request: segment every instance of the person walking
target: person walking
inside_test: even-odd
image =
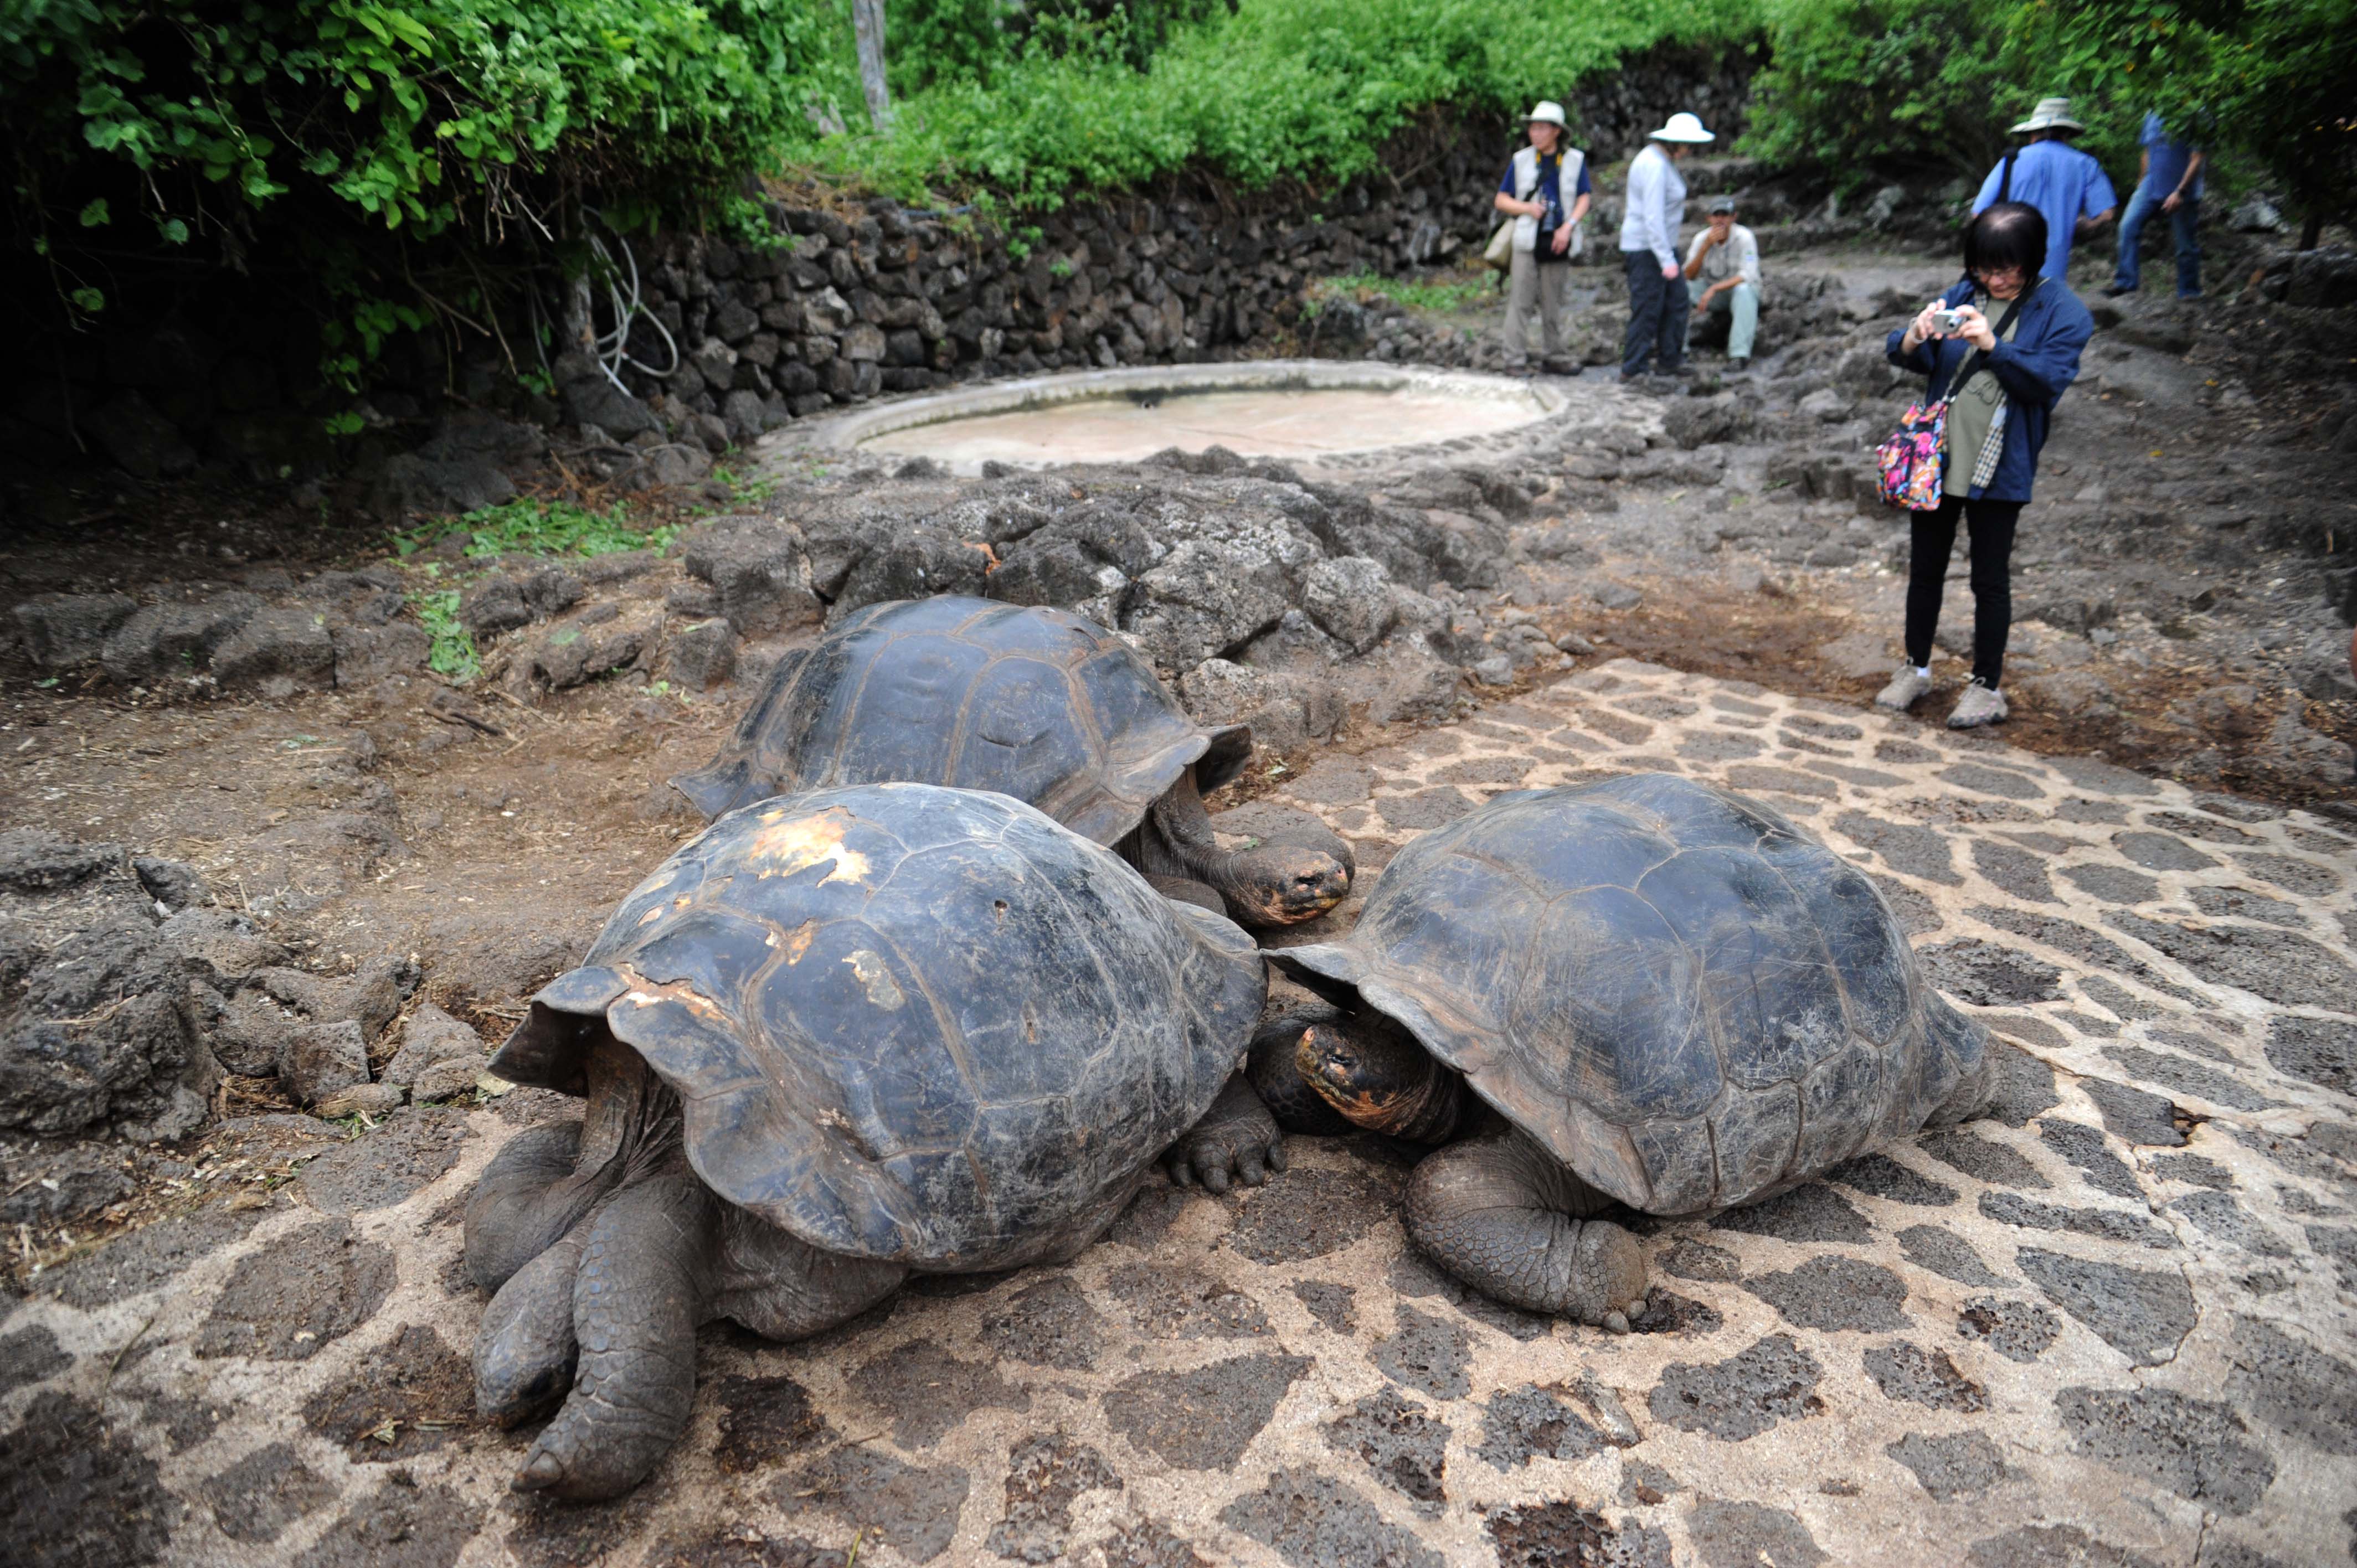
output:
[[[2198,223],[2204,182],[2205,152],[2188,140],[2169,136],[2158,113],[2148,113],[2141,130],[2142,159],[2138,184],[2132,195],[2119,230],[2115,280],[2104,292],[2112,298],[2136,292],[2140,285],[2139,252],[2143,227],[2157,209],[2169,218],[2175,246],[2178,298],[2187,300],[2201,297]]]
[[[2040,273],[2050,243],[2043,214],[2025,202],[2002,202],[1984,209],[1965,226],[1963,248],[1965,276],[1887,338],[1886,354],[1892,364],[1930,378],[1926,402],[1948,399],[1941,500],[1936,510],[1911,511],[1903,663],[1875,701],[1885,709],[1907,711],[1932,688],[1931,660],[1947,568],[1960,520],[1969,532],[1970,586],[1975,600],[1974,675],[1946,722],[1953,729],[2002,722],[2008,711],[2000,685],[2010,620],[2009,559],[2020,512],[2029,500],[2053,407],[2079,373],[2080,358],[2094,329],[2091,313],[2059,277]]]
[[[2096,159],[2071,145],[2071,138],[2085,128],[2070,115],[2070,101],[2063,96],[2041,99],[2029,118],[2011,127],[2011,134],[2029,137],[2026,145],[2007,153],[1987,175],[1972,205],[1975,215],[2004,200],[2019,201],[2036,208],[2045,220],[2049,244],[2040,273],[2044,277],[2067,287],[2067,270],[2074,241],[2094,238],[2111,220],[2118,210],[2115,191]]]
[[[1711,314],[1728,317],[1727,355],[1730,370],[1739,372],[1747,369],[1754,348],[1760,301],[1760,275],[1758,242],[1752,231],[1736,222],[1736,203],[1732,197],[1721,196],[1709,202],[1706,228],[1696,235],[1683,268],[1687,280],[1706,284],[1692,310],[1696,320]]]
[[[1696,146],[1716,139],[1691,112],[1673,113],[1630,163],[1620,243],[1631,292],[1631,317],[1626,335],[1620,377],[1624,383],[1641,378],[1652,364],[1665,375],[1682,374],[1689,299],[1684,273],[1676,248],[1683,221],[1686,187],[1675,166]]]
[[[1584,152],[1568,146],[1565,114],[1560,103],[1544,100],[1535,105],[1526,122],[1529,144],[1513,154],[1492,203],[1497,211],[1514,218],[1508,303],[1504,331],[1505,363],[1510,372],[1527,372],[1530,318],[1534,307],[1540,317],[1542,351],[1547,371],[1556,374],[1577,374],[1580,367],[1564,355],[1564,296],[1569,260],[1582,249],[1578,228],[1592,202],[1592,184]]]

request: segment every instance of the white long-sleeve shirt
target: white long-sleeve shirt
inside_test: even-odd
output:
[[[1625,253],[1651,251],[1664,268],[1679,265],[1675,242],[1682,227],[1687,188],[1672,158],[1660,144],[1651,142],[1632,159],[1628,172],[1624,214],[1619,247]]]

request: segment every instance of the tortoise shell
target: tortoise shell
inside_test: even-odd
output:
[[[1387,865],[1347,941],[1268,952],[1278,966],[1330,994],[1357,995],[1406,1027],[1490,1103],[1589,1183],[1642,1211],[1676,1215],[1748,1202],[1923,1125],[1938,1107],[1989,1071],[1986,1034],[1928,985],[1892,914],[1868,879],[1769,807],[1671,774],[1645,774],[1576,787],[1511,793],[1411,843]]]
[[[585,1062],[601,1027],[637,1051],[680,1098],[688,1160],[717,1195],[824,1251],[934,1268],[1000,1267],[1026,1243],[1125,1197],[1156,1156],[1202,1116],[1238,1062],[1264,1003],[1266,972],[1250,939],[1222,917],[1165,900],[1113,854],[1004,796],[899,783],[801,794],[729,814],[676,851],[619,905],[582,964],[545,987],[490,1066],[509,1080],[583,1093]]]
[[[867,606],[846,618],[813,647],[788,654],[714,762],[673,782],[706,818],[776,795],[879,781],[911,781],[995,791],[1028,802],[1098,843],[1114,844],[1140,824],[1148,808],[1192,765],[1206,793],[1243,766],[1252,746],[1247,727],[1196,725],[1137,653],[1101,626],[1069,612],[952,595]]]

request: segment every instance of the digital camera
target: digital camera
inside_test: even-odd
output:
[[[1931,319],[1933,329],[1944,336],[1953,335],[1959,331],[1966,319],[1962,308],[1938,309],[1932,313]]]

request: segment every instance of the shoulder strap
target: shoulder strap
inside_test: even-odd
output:
[[[1986,352],[1975,349],[1961,363],[1956,373],[1947,384],[1947,397],[1942,401],[1952,401],[1972,376],[1978,373],[1986,358]],[[2034,285],[2018,295],[1999,319],[1994,330],[1994,337],[2001,341],[2012,328],[2025,302],[2036,289]]]
[[[1997,199],[1999,202],[2009,201],[2010,183],[2016,160],[2018,155],[2018,148],[2007,152],[2003,159],[2000,188]]]

